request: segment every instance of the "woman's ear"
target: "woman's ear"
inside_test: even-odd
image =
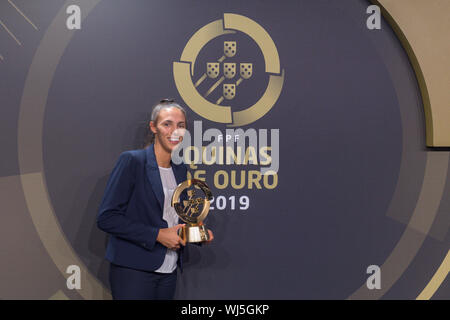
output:
[[[157,130],[158,129],[156,129],[154,121],[150,121],[149,124],[150,129],[155,135]]]

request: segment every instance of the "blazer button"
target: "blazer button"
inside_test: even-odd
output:
[[[142,243],[143,248],[144,247],[147,247],[147,244],[146,243]]]

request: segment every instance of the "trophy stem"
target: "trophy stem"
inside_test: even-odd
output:
[[[208,241],[210,240],[209,234],[205,226],[203,225],[198,225],[188,224],[183,227],[184,228],[179,229],[179,235],[182,239],[184,241],[192,243],[196,243]]]

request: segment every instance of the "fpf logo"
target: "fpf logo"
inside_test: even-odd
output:
[[[184,49],[179,61],[173,63],[173,70],[175,83],[181,97],[192,110],[204,118],[219,123],[225,123],[233,127],[246,125],[260,119],[273,107],[280,96],[284,80],[284,72],[281,68],[277,49],[272,39],[265,29],[254,21],[242,15],[225,13],[223,18],[212,22],[199,29],[189,40]],[[234,57],[238,50],[238,43],[234,41],[224,41],[223,55],[215,61],[207,62],[204,74],[194,82],[193,78],[197,57],[202,48],[211,40],[223,35],[234,34],[238,31],[243,32],[255,41],[263,54],[265,65],[265,72],[269,77],[267,88],[256,103],[246,109],[233,112],[230,104],[238,93],[238,87],[242,82],[251,78],[253,74],[253,64],[248,62],[239,63],[239,73],[237,73],[237,63],[223,62],[228,58]],[[215,81],[203,96],[196,88],[208,78]],[[222,85],[221,96],[217,101],[208,101],[208,96]]]

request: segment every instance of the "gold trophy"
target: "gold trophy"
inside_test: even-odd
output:
[[[203,181],[196,179],[191,179],[183,182],[178,185],[173,194],[171,204],[182,221],[183,221],[187,224],[183,228],[179,229],[179,235],[184,241],[193,243],[209,241],[210,237],[209,234],[203,222],[209,211],[212,194],[209,187]],[[187,198],[180,203],[180,197],[186,189]],[[205,197],[196,197],[196,193],[200,190],[204,192]]]

